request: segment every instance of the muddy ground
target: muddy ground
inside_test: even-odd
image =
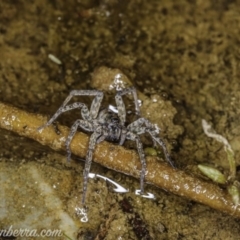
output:
[[[140,0],[130,1],[123,0],[83,1],[13,1],[1,0],[0,8],[0,101],[10,104],[30,112],[52,115],[60,105],[72,89],[91,89],[91,79],[93,71],[100,66],[119,69],[130,78],[137,89],[148,96],[156,94],[166,101],[170,101],[177,111],[173,123],[182,127],[183,133],[174,137],[167,137],[167,128],[164,132],[164,138],[172,148],[171,154],[178,168],[190,171],[197,163],[208,162],[227,170],[226,156],[222,145],[204,135],[201,125],[201,119],[205,119],[213,125],[215,130],[228,139],[235,153],[237,164],[240,165],[240,92],[239,75],[240,13],[240,1],[181,0],[147,1]],[[98,181],[90,184],[89,191],[102,194],[101,201],[95,200],[94,205],[89,205],[89,210],[95,219],[78,228],[78,239],[234,239],[238,239],[240,230],[239,220],[207,207],[171,194],[151,186],[147,189],[155,194],[157,200],[149,200],[137,197],[130,193],[125,196],[107,192],[106,184]],[[64,159],[65,153],[57,153],[30,140],[22,138],[14,134],[0,130],[0,156],[4,164],[9,162],[9,168],[34,161],[37,165],[43,163],[57,169],[61,169],[56,158]],[[131,188],[138,188],[139,181],[93,164],[93,171],[119,181]],[[74,188],[80,182],[81,174],[84,164],[80,161],[78,170],[68,169],[74,174],[69,193],[62,197],[69,208],[72,197],[77,197]],[[78,112],[59,118],[59,122],[70,126],[78,116]],[[55,55],[62,63],[58,64],[48,58],[49,53]],[[6,228],[4,221],[0,219],[0,227]],[[86,98],[82,101],[90,103]]]

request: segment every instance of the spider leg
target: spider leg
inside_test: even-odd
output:
[[[156,136],[155,132],[150,131],[152,130],[147,130],[147,132],[151,135],[152,139],[160,145],[164,153],[166,159],[169,164],[174,168],[175,168],[175,167],[171,159],[170,154],[169,154],[166,146],[162,139]]]
[[[144,118],[140,118],[136,120],[127,126],[127,130],[131,132],[133,132],[139,135],[140,135],[146,132],[146,126],[143,124],[145,124],[145,120],[147,119]]]
[[[65,112],[78,108],[82,109],[82,111],[87,112],[88,112],[87,106],[84,104],[79,102],[75,102],[77,103],[70,104],[63,107],[60,107],[57,111],[47,123],[42,126],[38,128],[39,131],[48,126],[52,124],[59,115]]]
[[[128,94],[128,93],[132,93],[134,98],[135,110],[137,115],[139,116],[140,114],[140,109],[138,101],[136,89],[133,87],[128,87],[130,88],[126,88],[120,91],[117,91],[115,98],[116,103],[118,111],[118,115],[120,119],[121,123],[121,124],[123,127],[126,121],[126,112],[125,105],[123,101],[122,96]]]
[[[122,129],[121,137],[120,138],[119,145],[123,145],[124,142],[126,138],[127,132],[127,130],[124,126]]]
[[[170,154],[169,154],[166,146],[164,142],[159,136],[159,127],[158,129],[157,125],[152,124],[151,122],[146,119],[144,119],[146,127],[146,132],[148,132],[152,138],[154,142],[159,144],[164,152],[165,158],[170,165],[174,168],[175,168],[170,156]]]
[[[78,127],[80,127],[85,130],[91,132],[93,131],[93,127],[92,124],[85,120],[79,119],[75,121],[71,128],[68,136],[65,143],[67,154],[67,161],[70,162],[71,154],[70,145],[73,138],[77,131]]]
[[[146,171],[146,166],[145,155],[143,150],[143,146],[141,141],[138,135],[137,135],[132,132],[127,132],[127,139],[134,141],[136,141],[137,148],[139,155],[141,163],[142,169],[141,168],[140,185],[140,194],[144,194],[144,182]]]
[[[63,103],[53,116],[51,117],[47,123],[37,129],[39,131],[48,126],[51,125],[54,120],[60,115],[64,112],[78,108],[81,108],[81,114],[83,119],[86,120],[91,120],[97,117],[103,96],[103,92],[96,90],[74,90],[70,92],[70,93]],[[68,102],[75,96],[95,96],[91,105],[91,107],[90,112],[87,107],[84,103],[75,103],[68,105],[67,106]]]
[[[140,182],[140,188],[141,192],[139,193],[144,194],[144,182],[146,171],[146,166],[145,155],[144,153],[142,144],[139,137],[136,137],[135,140],[136,142],[139,155],[142,167],[141,171]]]
[[[174,167],[174,166],[171,159],[170,154],[169,154],[165,144],[161,138],[159,136],[158,138],[159,130],[156,125],[154,125],[148,120],[144,118],[140,118],[138,119],[129,125],[127,126],[127,130],[131,132],[133,132],[139,135],[144,133],[147,132],[150,134],[154,143],[158,143],[162,148],[166,159],[171,166]]]
[[[99,138],[98,136],[97,143],[97,144],[105,140],[108,136],[108,130],[107,129],[103,127],[102,130],[102,134],[101,134]]]
[[[84,179],[83,186],[83,190],[82,203],[84,206],[85,202],[86,195],[87,189],[88,177],[90,170],[91,164],[92,162],[93,152],[95,148],[97,140],[101,135],[102,134],[102,130],[100,126],[98,129],[97,128],[95,133],[94,131],[90,138],[89,143],[89,145],[86,157],[85,166],[83,173]]]

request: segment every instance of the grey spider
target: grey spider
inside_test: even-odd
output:
[[[116,92],[115,98],[117,110],[117,113],[109,108],[107,109],[100,110],[102,100],[104,95],[102,91],[96,90],[72,90],[61,106],[46,124],[38,128],[39,131],[53,123],[58,116],[67,111],[75,109],[81,109],[81,113],[82,119],[77,119],[72,126],[69,134],[66,140],[67,160],[70,161],[71,153],[70,144],[78,128],[79,127],[88,132],[93,133],[90,137],[88,149],[86,157],[85,166],[83,173],[84,178],[83,187],[82,204],[85,204],[85,201],[90,168],[92,160],[93,153],[96,145],[104,140],[113,142],[117,142],[121,145],[127,140],[131,140],[136,142],[137,148],[142,166],[140,180],[140,194],[144,195],[144,181],[146,170],[146,162],[142,144],[139,135],[146,133],[149,133],[155,145],[157,142],[162,148],[166,159],[173,168],[173,165],[170,156],[164,143],[158,135],[160,130],[153,124],[146,119],[140,116],[140,109],[137,97],[136,89],[133,86]],[[130,93],[133,95],[136,113],[139,118],[126,126],[126,109],[123,101],[122,96]],[[90,109],[83,103],[79,102],[68,104],[69,102],[74,96],[94,96]]]

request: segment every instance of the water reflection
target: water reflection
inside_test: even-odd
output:
[[[140,195],[142,197],[150,199],[155,199],[155,195],[151,193],[147,192],[146,194],[141,194],[141,190],[139,189],[138,188],[135,192],[136,195]]]
[[[80,221],[83,222],[88,222],[88,218],[87,213],[85,208],[75,207],[76,214],[79,216],[81,216],[81,217]]]
[[[116,187],[112,190],[115,192],[120,193],[124,193],[129,192],[129,190],[123,187],[117,183],[110,179],[101,175],[92,173],[88,173],[90,174],[88,175],[90,178],[94,178],[96,177],[101,178],[110,183],[114,185]]]

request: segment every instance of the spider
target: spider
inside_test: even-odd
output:
[[[142,166],[140,180],[140,194],[144,195],[144,180],[146,172],[146,162],[142,144],[139,135],[146,133],[150,135],[154,143],[155,144],[159,144],[162,148],[166,159],[171,166],[174,167],[164,142],[162,140],[159,136],[159,128],[148,120],[146,118],[140,117],[140,109],[137,97],[136,89],[133,87],[117,90],[115,97],[117,112],[110,108],[100,110],[101,104],[104,94],[102,91],[96,90],[72,90],[68,96],[60,107],[47,123],[37,129],[40,131],[44,128],[52,124],[59,115],[70,110],[77,109],[81,110],[82,119],[77,119],[71,127],[70,132],[65,142],[67,153],[67,160],[70,161],[71,155],[70,144],[78,128],[79,127],[88,132],[92,133],[90,137],[88,149],[86,157],[85,166],[83,173],[83,188],[82,203],[84,206],[86,196],[88,179],[94,150],[96,145],[104,140],[112,142],[117,142],[121,145],[127,140],[135,141]],[[126,110],[122,95],[131,94],[133,95],[136,114],[139,118],[126,126]],[[79,102],[68,104],[69,102],[74,96],[94,96],[90,109],[83,103]]]

